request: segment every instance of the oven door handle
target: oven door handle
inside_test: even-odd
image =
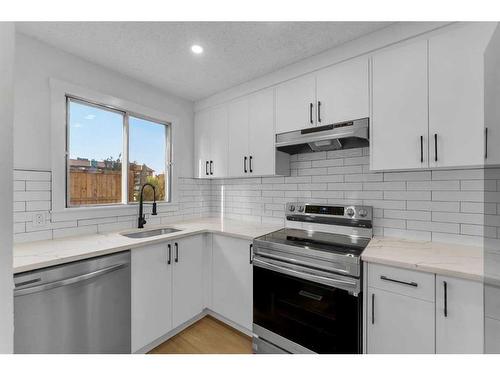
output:
[[[301,271],[296,270],[269,262],[261,260],[260,257],[254,256],[253,262],[255,266],[260,266],[260,267],[275,271],[292,276],[296,276],[303,279],[331,286],[336,287],[357,293],[360,291],[357,290],[358,284],[357,282],[344,280],[317,275]]]

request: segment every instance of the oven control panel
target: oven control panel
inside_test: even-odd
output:
[[[359,220],[372,220],[372,207],[368,206],[350,205],[339,205],[319,204],[299,202],[291,202],[286,204],[286,216],[295,215],[331,217]]]

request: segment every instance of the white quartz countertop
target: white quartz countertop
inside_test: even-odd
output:
[[[146,238],[135,239],[126,237],[120,234],[138,230],[131,230],[70,237],[58,239],[15,244],[13,255],[13,273],[18,273],[85,259],[117,252],[142,246],[175,239],[191,235],[203,233],[216,233],[248,240],[282,228],[282,225],[273,225],[222,219],[218,218],[200,218],[200,219],[184,221],[156,227],[148,227],[143,230],[154,229],[160,227],[169,227],[180,229],[179,232]]]
[[[481,247],[466,246],[425,241],[405,240],[407,239],[384,237],[374,237],[362,254],[362,260],[367,262],[376,263],[443,275],[469,279],[474,280],[483,280],[483,251]]]

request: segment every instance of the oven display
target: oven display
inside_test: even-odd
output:
[[[305,213],[314,214],[330,215],[343,216],[344,214],[344,207],[340,206],[325,206],[311,205],[307,205],[305,208]]]

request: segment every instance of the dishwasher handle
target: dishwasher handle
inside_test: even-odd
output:
[[[123,268],[126,268],[130,263],[122,263],[119,264],[100,269],[89,273],[68,278],[56,281],[35,286],[17,289],[18,288],[14,289],[14,297],[35,293],[48,290],[81,282],[89,279],[96,278]]]

